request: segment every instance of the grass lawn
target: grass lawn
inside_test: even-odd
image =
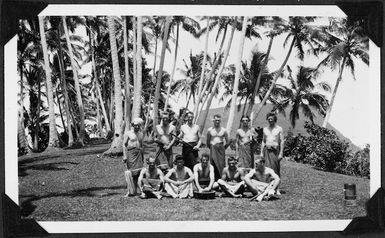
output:
[[[213,200],[197,200],[193,199],[181,200],[168,198],[143,200],[137,197],[123,197],[126,191],[124,176],[125,165],[120,158],[101,158],[97,156],[107,149],[109,145],[101,144],[80,149],[68,150],[46,154],[36,154],[19,158],[19,188],[20,204],[23,216],[41,221],[102,221],[161,220],[269,220],[348,219],[358,216],[366,216],[365,203],[369,197],[369,180],[367,179],[320,171],[316,170],[309,166],[289,161],[282,161],[281,169],[282,177],[281,190],[286,192],[277,201],[251,202],[246,198],[237,199],[224,197]],[[357,187],[357,207],[344,207],[343,183],[355,183]],[[149,147],[146,153],[155,154],[155,147]],[[180,147],[174,147],[174,154],[182,152]],[[227,153],[233,152],[228,148]]]

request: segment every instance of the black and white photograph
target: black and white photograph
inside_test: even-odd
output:
[[[146,222],[154,227],[140,228],[142,223],[117,230],[121,231],[142,229],[167,230],[156,222],[188,222],[179,229],[199,229],[199,224],[204,224],[202,231],[221,231],[214,222],[233,222],[246,231],[253,231],[254,221],[288,225],[290,230],[317,229],[343,230],[353,218],[366,216],[366,203],[380,186],[380,173],[372,169],[380,168],[379,76],[370,68],[379,63],[379,48],[371,42],[362,19],[346,15],[334,5],[307,11],[300,7],[212,6],[203,10],[181,6],[170,8],[137,6],[131,11],[129,5],[103,10],[102,6],[70,6],[63,6],[63,13],[55,13],[56,6],[33,17],[18,20],[17,34],[11,41],[13,58],[5,78],[5,118],[13,123],[13,129],[6,129],[6,148],[17,171],[11,173],[13,189],[22,218],[37,220],[45,228],[56,222]],[[265,224],[255,229],[274,231],[274,225]],[[304,221],[308,226],[300,227],[295,221]],[[87,224],[87,229],[104,230]],[[222,230],[238,229],[233,226]]]

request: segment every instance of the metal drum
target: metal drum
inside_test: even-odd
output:
[[[356,184],[344,184],[344,202],[346,206],[356,206],[357,204],[357,202],[356,197],[357,199],[356,192]]]

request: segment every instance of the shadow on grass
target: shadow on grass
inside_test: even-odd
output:
[[[119,185],[121,186],[105,187],[92,187],[84,189],[78,189],[63,193],[50,193],[42,196],[30,195],[21,195],[20,198],[29,198],[21,203],[20,206],[21,212],[21,216],[25,217],[30,215],[35,211],[36,207],[36,205],[32,204],[32,202],[47,198],[60,197],[68,197],[72,198],[77,197],[106,197],[120,194],[121,193],[113,192],[101,192],[104,190],[114,190],[123,189],[127,187],[123,185]]]
[[[27,170],[40,170],[45,171],[49,170],[54,171],[69,170],[69,169],[62,167],[57,167],[60,165],[67,164],[71,164],[76,165],[80,163],[70,162],[59,162],[57,163],[48,163],[42,164],[24,165],[27,163],[19,163],[18,172],[18,176],[21,177],[28,175]]]

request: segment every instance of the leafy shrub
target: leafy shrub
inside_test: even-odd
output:
[[[351,175],[367,177],[369,178],[370,176],[370,145],[367,144],[364,149],[358,151],[353,154],[348,158],[346,162],[346,166],[344,169],[345,173]]]
[[[304,136],[300,134],[296,136],[288,135],[285,142],[284,155],[289,156],[295,161],[312,165],[319,169],[332,172],[344,173],[344,169],[346,166],[346,159],[350,156],[349,144],[346,142],[341,140],[334,131],[306,122],[304,127],[309,134],[309,136]]]

